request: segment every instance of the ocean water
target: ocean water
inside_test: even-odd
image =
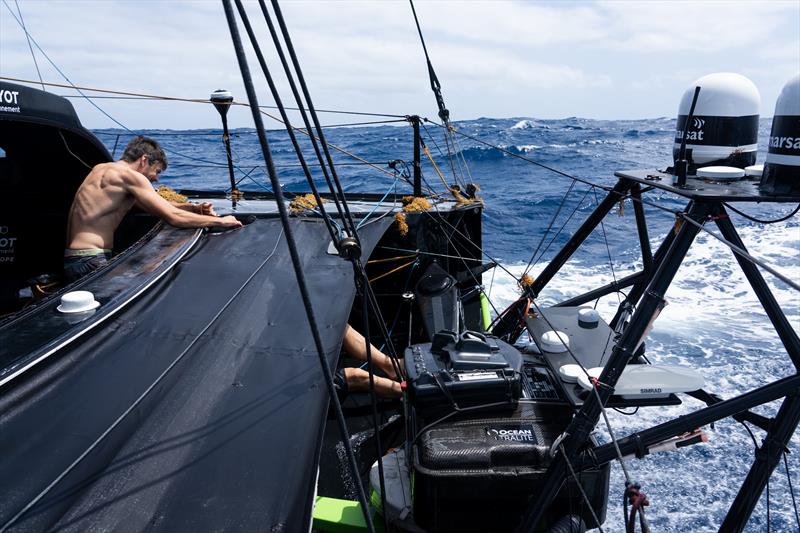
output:
[[[793,373],[792,364],[730,251],[716,239],[701,233],[666,296],[668,302],[647,341],[647,355],[652,362],[692,366],[704,376],[707,390],[728,398]],[[516,281],[538,248],[531,272],[535,276],[603,197],[603,191],[570,179],[465,137],[453,148],[466,164],[485,201],[484,250],[508,269],[485,275],[486,287],[495,306],[501,310],[518,296]],[[615,184],[614,171],[638,168],[665,168],[671,161],[675,119],[600,121],[577,118],[542,120],[521,117],[509,119],[482,118],[455,124],[458,131],[594,184],[609,186]],[[647,515],[653,532],[717,531],[753,459],[754,444],[743,425],[727,419],[705,428],[710,442],[681,450],[628,460],[628,469],[650,499]],[[632,206],[627,202],[621,215],[611,214],[546,289],[537,303],[544,306],[601,285],[641,267]],[[345,190],[408,194],[412,188],[400,178],[377,170],[393,160],[412,161],[412,131],[406,124],[329,128],[328,141],[374,165],[370,166],[334,150],[333,156]],[[226,189],[229,181],[220,130],[141,131],[158,139],[168,151],[169,167],[160,182],[175,188]],[[730,213],[749,251],[793,280],[800,280],[800,214],[776,224],[759,224]],[[745,531],[798,531],[789,482],[800,499],[800,437],[793,436],[788,456],[789,478],[782,461],[770,479],[769,498],[764,493]],[[254,130],[232,131],[233,153],[242,190],[262,190],[270,187]],[[669,408],[641,408],[633,416],[609,411],[613,432],[620,437],[700,408],[702,404],[688,397],[682,405]],[[275,129],[267,134],[281,182],[288,192],[308,189],[286,133]],[[655,190],[645,198],[667,210],[647,206],[653,249],[672,227],[675,211],[684,209],[686,201]],[[800,294],[766,272],[764,276],[796,330],[800,330]],[[624,532],[620,509],[624,485],[621,467],[613,464],[606,532]],[[427,123],[422,135],[438,166],[448,175],[450,165],[441,128]],[[737,204],[739,209],[762,219],[778,219],[797,206],[785,204]],[[97,134],[118,157],[130,134],[120,130],[99,130]],[[598,302],[598,310],[609,321],[619,300],[614,294]],[[758,162],[763,162],[771,121],[762,118],[759,135],[762,140]],[[429,162],[422,166],[426,181],[439,191],[443,187]],[[754,410],[770,417],[780,406],[774,402]],[[608,441],[608,432],[602,423],[598,427],[599,439]],[[307,141],[302,141],[309,162],[313,157]],[[764,433],[753,429],[759,444]]]

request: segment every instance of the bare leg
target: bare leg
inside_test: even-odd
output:
[[[343,350],[352,358],[362,361],[366,361],[367,359],[365,338],[351,326],[347,325],[343,341]],[[373,364],[394,380],[397,376],[390,358],[373,345],[371,343],[371,356]],[[402,364],[402,359],[399,363]]]

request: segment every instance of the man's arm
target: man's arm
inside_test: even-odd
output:
[[[234,228],[243,225],[235,217],[231,216],[220,217],[195,213],[175,206],[160,196],[153,188],[148,180],[141,173],[131,170],[123,176],[126,190],[135,198],[137,205],[147,212],[162,219],[170,225],[183,228],[223,227]]]

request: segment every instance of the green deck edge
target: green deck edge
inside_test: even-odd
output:
[[[359,502],[354,501],[317,496],[313,514],[313,530],[323,533],[362,533],[368,531],[366,523]],[[375,531],[380,533],[384,530],[377,514],[371,509]]]

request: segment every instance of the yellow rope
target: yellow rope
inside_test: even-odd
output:
[[[405,255],[388,258],[377,259],[368,261],[367,264],[376,264],[394,261],[402,259],[415,258],[418,254],[408,254],[410,255]]]
[[[439,176],[447,190],[449,191],[452,189],[446,181],[442,173],[436,164],[427,146],[423,144],[423,148],[432,165],[438,176]]]
[[[389,275],[413,264],[417,261],[415,260],[409,262],[399,266],[387,272],[369,280],[370,284]]]

